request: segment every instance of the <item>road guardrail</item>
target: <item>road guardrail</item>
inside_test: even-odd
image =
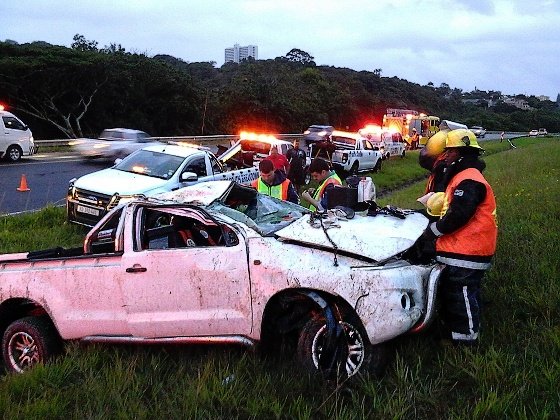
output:
[[[213,135],[211,136],[185,136],[163,137],[151,137],[149,140],[159,141],[168,143],[175,142],[187,142],[199,145],[200,146],[206,146],[229,145],[239,140],[239,135]],[[80,139],[53,139],[49,140],[35,140],[36,145],[40,147],[69,146],[70,142],[75,141]],[[275,137],[282,140],[292,141],[303,137],[303,134],[276,134]]]

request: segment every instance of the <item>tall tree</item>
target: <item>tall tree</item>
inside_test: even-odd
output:
[[[294,48],[286,54],[285,59],[289,62],[299,64],[306,66],[315,66],[314,57],[308,53],[302,50]]]

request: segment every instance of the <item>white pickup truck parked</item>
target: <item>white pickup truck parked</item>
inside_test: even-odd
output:
[[[342,170],[350,174],[356,174],[360,172],[380,171],[383,157],[381,153],[370,141],[356,133],[350,133],[334,131],[331,136],[332,142],[335,148],[331,161],[336,170]]]
[[[339,223],[336,213],[320,219],[305,208],[261,194],[251,188],[225,181],[202,183],[150,198],[137,198],[112,210],[87,234],[83,247],[72,249],[55,248],[36,252],[0,255],[0,332],[4,362],[9,371],[20,372],[52,358],[66,339],[89,342],[142,344],[233,343],[250,346],[260,343],[264,350],[292,349],[304,367],[346,377],[362,372],[380,373],[388,360],[384,343],[401,334],[420,331],[427,326],[434,313],[437,285],[443,266],[432,263],[416,263],[403,256],[428,225],[428,219],[418,212],[401,212],[395,218],[390,214],[378,214],[374,217],[359,215]]]
[[[247,185],[259,176],[258,168],[253,167],[228,171],[208,149],[201,148],[162,144],[146,147],[133,153],[110,168],[88,174],[70,181],[67,196],[67,217],[70,222],[92,227],[111,209],[115,207],[121,200],[140,194],[148,196],[177,189],[200,182],[215,180],[230,180]]]

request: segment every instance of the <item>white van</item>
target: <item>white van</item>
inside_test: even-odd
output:
[[[37,151],[31,131],[23,122],[10,112],[6,111],[0,105],[0,157],[12,162],[18,161],[23,156],[35,154]]]

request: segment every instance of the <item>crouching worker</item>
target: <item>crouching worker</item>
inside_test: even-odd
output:
[[[309,190],[302,193],[302,198],[311,204],[310,209],[311,211],[327,209],[327,199],[328,191],[336,185],[342,185],[342,182],[338,175],[330,168],[329,164],[326,160],[319,158],[315,158],[311,163],[309,167],[310,174],[313,180],[318,182],[321,184],[313,191]]]
[[[254,188],[260,193],[286,201],[298,204],[299,198],[293,185],[283,172],[279,170],[275,170],[272,161],[265,159],[259,163],[259,170],[260,176],[252,182],[252,187]]]
[[[497,239],[496,204],[493,190],[482,174],[485,164],[479,157],[483,149],[479,146],[475,135],[470,130],[459,129],[448,132],[445,149],[445,187],[441,214],[438,220],[430,224],[422,236],[424,240],[436,239],[436,260],[446,265],[440,280],[439,296],[441,296],[441,319],[444,325],[443,338],[451,339],[455,344],[473,344],[477,342],[479,332],[481,308],[480,295],[481,282],[485,272],[491,265],[491,260],[495,252]]]

